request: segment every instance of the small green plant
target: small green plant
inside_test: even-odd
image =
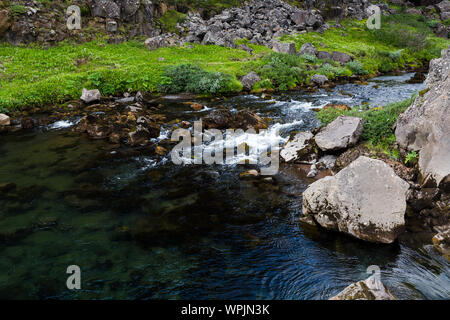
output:
[[[26,13],[27,10],[25,6],[21,5],[11,5],[10,8],[10,12],[11,16],[18,16]]]
[[[417,163],[419,155],[418,154],[416,151],[410,151],[406,156],[405,160],[405,164],[412,164],[412,165]]]
[[[368,73],[368,71],[364,69],[363,65],[359,61],[355,60],[356,61],[351,61],[346,64],[346,67],[352,71],[354,75],[367,75]]]

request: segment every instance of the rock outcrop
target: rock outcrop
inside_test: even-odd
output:
[[[356,283],[350,285],[337,295],[329,299],[331,300],[398,300],[383,283],[379,279],[373,276],[364,281],[360,281]]]
[[[430,71],[426,83],[428,88],[426,93],[416,99],[412,106],[407,109],[397,120],[395,133],[397,142],[400,147],[406,150],[419,152],[419,169],[422,177],[421,184],[425,186],[439,186],[444,189],[448,189],[450,183],[449,179],[450,171],[450,83],[450,48],[442,51],[442,58],[433,60],[430,64]]]
[[[340,116],[327,126],[320,131],[315,137],[315,141],[316,143],[322,151],[331,151],[342,150],[355,145],[358,141],[363,130],[364,120],[360,118],[344,116]]]
[[[303,194],[303,214],[309,221],[313,221],[327,229],[340,231],[366,241],[385,243],[392,243],[404,229],[407,193],[409,184],[397,176],[392,168],[382,161],[364,157],[360,157],[334,176],[326,177],[311,184]]]
[[[179,30],[183,33],[186,32],[186,40],[190,42],[221,45],[228,46],[234,44],[234,40],[247,38],[252,44],[272,46],[272,39],[296,31],[311,30],[309,31],[320,29],[324,24],[324,19],[318,11],[313,9],[305,10],[290,5],[280,0],[253,0],[238,8],[226,9],[220,14],[213,17],[208,20],[204,20],[198,13],[189,13],[185,21],[178,26]]]

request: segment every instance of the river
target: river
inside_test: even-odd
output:
[[[294,166],[283,165],[272,181],[242,181],[238,175],[248,167],[233,164],[222,166],[192,165],[178,166],[173,164],[168,157],[151,155],[143,149],[134,150],[88,139],[70,130],[77,118],[36,129],[0,136],[0,183],[15,183],[17,188],[0,194],[0,299],[328,299],[353,282],[368,278],[367,268],[374,264],[381,268],[381,279],[399,299],[450,299],[450,265],[429,245],[412,246],[401,243],[382,245],[366,243],[344,235],[308,227],[300,223],[302,193],[313,180],[306,178],[306,174]],[[168,122],[177,119],[194,121],[222,105],[234,110],[248,108],[274,121],[266,136],[252,135],[240,138],[250,146],[269,141],[273,146],[285,142],[292,130],[309,130],[318,125],[313,108],[319,108],[329,103],[343,103],[353,106],[365,103],[375,106],[403,100],[424,88],[424,84],[406,84],[412,73],[399,76],[388,76],[372,79],[368,85],[347,84],[338,86],[330,92],[291,92],[266,98],[254,95],[199,101],[207,106],[207,110],[195,112],[177,99],[167,99],[160,112],[165,114]],[[66,268],[71,265],[79,265],[82,273],[82,290],[69,291],[66,286]],[[167,138],[171,127],[167,124],[159,139]]]

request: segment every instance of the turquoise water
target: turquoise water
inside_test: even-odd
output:
[[[301,213],[301,195],[311,181],[298,169],[285,165],[271,183],[242,181],[237,176],[247,167],[237,166],[174,166],[166,157],[155,156],[145,149],[129,149],[91,140],[62,127],[57,126],[0,136],[0,183],[14,183],[17,187],[0,193],[0,299],[327,299],[351,283],[369,277],[365,270],[371,265],[379,265],[382,271],[382,281],[401,299],[450,299],[450,265],[429,245],[412,247],[401,243],[387,246],[370,244],[342,235],[304,226],[297,221]],[[242,96],[207,103],[209,110],[223,105],[233,109],[248,107],[281,124],[281,136],[285,139],[291,130],[305,130],[317,125],[311,108],[322,106],[328,102],[343,102],[353,106],[367,100],[374,105],[400,100],[423,86],[403,84],[404,77],[377,81],[363,87],[348,85],[338,87],[332,92],[294,93],[267,100],[254,96]],[[168,101],[163,109],[168,119],[196,120],[208,112],[195,113],[179,101]],[[66,288],[66,270],[69,265],[79,265],[82,273],[81,291],[71,291]]]

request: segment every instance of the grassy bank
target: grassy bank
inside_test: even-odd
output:
[[[307,83],[313,74],[323,74],[331,79],[355,75],[368,75],[411,67],[417,67],[440,55],[441,49],[449,45],[450,41],[434,37],[431,31],[431,22],[417,16],[400,15],[384,19],[381,30],[368,31],[363,21],[348,20],[343,22],[344,29],[333,28],[322,34],[313,32],[283,37],[283,41],[295,41],[298,50],[305,42],[311,42],[320,50],[331,52],[335,50],[351,54],[355,60],[344,66],[330,60],[319,60],[314,56],[292,56],[274,53],[266,47],[250,45],[254,50],[253,56],[242,50],[200,45],[164,48],[149,52],[142,43],[133,41],[115,45],[99,41],[83,44],[62,43],[50,49],[43,49],[38,46],[23,48],[0,43],[0,111],[12,111],[61,103],[78,98],[83,88],[97,88],[106,96],[131,91],[170,92],[187,91],[203,94],[212,94],[238,92],[243,90],[238,78],[251,71],[256,71],[263,80],[255,85],[255,89],[270,88],[285,90]]]
[[[383,152],[395,159],[398,159],[399,154],[395,146],[395,142],[396,140],[393,128],[400,114],[404,112],[414,101],[415,97],[410,97],[412,98],[400,102],[388,104],[387,106],[369,109],[362,107],[355,107],[351,110],[346,111],[334,109],[323,109],[318,112],[317,116],[323,125],[327,125],[341,115],[359,117],[365,120],[363,131],[361,136],[361,140],[366,143],[369,148],[378,150]]]

